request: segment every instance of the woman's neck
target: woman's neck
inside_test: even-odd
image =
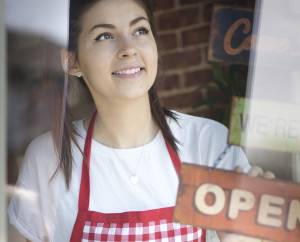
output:
[[[101,143],[108,146],[116,148],[131,148],[141,146],[150,142],[156,135],[159,129],[151,114],[149,99],[148,97],[137,100],[133,100],[132,102],[126,102],[115,104],[105,105],[96,103],[97,111],[93,137]],[[87,121],[84,126],[87,127],[89,122]]]

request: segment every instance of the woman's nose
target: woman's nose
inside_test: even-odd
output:
[[[126,42],[121,45],[123,46],[120,46],[120,49],[118,53],[118,57],[121,58],[126,58],[131,57],[137,55],[137,50],[134,45],[128,42],[129,41],[123,41]]]

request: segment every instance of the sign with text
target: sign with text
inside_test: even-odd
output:
[[[209,60],[214,61],[224,61],[232,63],[243,64],[248,64],[249,60],[250,51],[252,38],[253,14],[252,10],[236,8],[225,6],[215,6],[213,12],[211,33],[210,36],[210,43],[208,55]]]
[[[269,180],[261,178],[254,178],[233,172],[202,167],[197,165],[183,164],[180,173],[180,182],[174,216],[175,221],[185,224],[189,224],[201,227],[241,234],[247,236],[281,242],[299,242],[300,234],[300,186],[296,184],[275,180]]]
[[[232,108],[230,123],[229,143],[246,147],[249,147],[297,153],[300,151],[300,114],[298,105],[280,102],[261,100],[252,100],[233,97]]]

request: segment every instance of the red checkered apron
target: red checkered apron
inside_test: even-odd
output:
[[[94,123],[96,114],[94,115],[90,122],[85,143],[79,196],[78,207],[78,212],[75,224],[71,236],[70,242],[83,242],[106,241],[176,241],[180,242],[184,241],[205,242],[205,230],[200,229],[189,225],[183,225],[173,222],[173,217],[174,207],[166,207],[157,209],[142,211],[132,211],[121,213],[103,213],[92,211],[88,211],[90,194],[90,188],[89,173],[92,136]],[[177,154],[167,142],[165,143],[177,173],[179,172],[181,162]]]

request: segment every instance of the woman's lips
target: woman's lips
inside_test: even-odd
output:
[[[142,67],[133,67],[131,68],[123,69],[119,71],[115,71],[111,74],[113,75],[121,78],[134,78],[140,75],[141,75],[144,70],[144,68]]]

